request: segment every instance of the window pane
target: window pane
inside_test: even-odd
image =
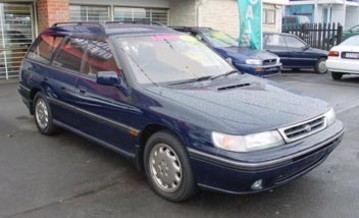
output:
[[[156,22],[161,23],[165,25],[168,25],[168,10],[166,9],[160,9],[138,8],[118,7],[114,7],[114,20],[117,21],[129,22],[133,21],[148,22]]]
[[[296,38],[289,36],[287,36],[285,37],[288,47],[295,48],[301,48],[305,47],[305,44],[301,41]]]
[[[282,47],[286,46],[285,43],[284,38],[282,36],[278,35],[274,35],[268,34],[270,35],[267,35],[266,45],[269,46],[284,46]]]
[[[154,22],[158,22],[165,25],[168,25],[168,10],[166,9],[152,9],[152,21]]]
[[[133,17],[134,21],[148,22],[152,21],[150,19],[150,11],[149,9],[139,8],[134,8],[133,11]]]
[[[114,20],[117,21],[121,21],[126,22],[133,21],[132,10],[132,8],[115,7],[114,10]]]
[[[98,71],[114,71],[118,74],[120,74],[120,69],[118,68],[115,60],[111,50],[107,42],[95,41],[88,41],[88,45],[85,58],[84,59],[84,68],[83,73],[87,75],[95,77]]]
[[[30,51],[29,50],[28,58],[44,63],[48,64],[50,60],[52,55],[56,48],[60,43],[62,39],[62,37],[55,37],[50,35],[46,35],[44,34],[40,36],[40,40],[38,44],[32,47]]]
[[[269,9],[264,9],[263,12],[263,23],[268,24],[274,24],[275,22],[275,10]]]
[[[73,21],[105,21],[110,20],[109,13],[109,8],[106,6],[95,6],[75,5],[70,5],[70,20]]]
[[[82,59],[84,54],[84,48],[85,50],[87,44],[86,41],[88,40],[74,38],[70,38],[61,49],[58,54],[55,58],[52,65],[72,70],[78,72],[80,72]]]

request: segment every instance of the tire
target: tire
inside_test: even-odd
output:
[[[315,72],[319,74],[323,74],[327,73],[327,70],[325,62],[326,62],[326,58],[319,58],[316,63],[315,68]]]
[[[40,133],[46,135],[52,135],[56,132],[57,128],[54,124],[50,106],[44,95],[40,92],[39,92],[35,95],[34,100],[34,106],[33,104],[34,110],[34,116],[35,122]]]
[[[197,192],[198,188],[197,187],[195,178],[193,174],[185,147],[175,135],[168,131],[160,131],[151,136],[146,143],[144,151],[144,167],[146,175],[152,189],[160,196],[167,200],[174,202],[179,202],[187,200],[194,196]]]
[[[343,75],[343,73],[341,73],[331,72],[331,76],[333,80],[337,81],[341,79]]]

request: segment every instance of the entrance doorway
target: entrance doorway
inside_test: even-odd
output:
[[[29,3],[0,3],[0,79],[9,79],[18,77],[19,69],[22,60],[28,48],[31,44],[34,38],[33,19],[34,21],[33,5]]]

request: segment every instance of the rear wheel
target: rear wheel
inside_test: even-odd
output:
[[[331,76],[333,80],[337,80],[336,81],[341,79],[343,75],[343,73],[331,72]]]
[[[40,133],[41,133],[45,135],[51,135],[55,133],[57,128],[53,123],[53,119],[49,104],[48,103],[44,95],[40,92],[39,92],[35,95],[34,100],[34,116],[37,127]]]
[[[316,73],[323,74],[327,73],[326,60],[326,58],[319,58],[316,63],[315,70]]]
[[[196,194],[197,188],[195,180],[189,161],[189,159],[184,146],[178,138],[168,131],[162,131],[156,133],[150,137],[145,146],[144,159],[146,175],[149,182],[154,191],[160,196],[166,199],[174,202],[178,202],[186,200],[190,198]]]

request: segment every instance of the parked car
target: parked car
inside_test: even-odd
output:
[[[112,22],[103,24],[85,23],[56,24],[43,32],[36,40],[23,60],[18,89],[23,101],[33,115],[39,132],[45,135],[55,134],[57,127],[62,127],[113,150],[132,160],[140,170],[144,171],[151,186],[157,194],[171,201],[183,201],[196,194],[199,187],[230,193],[247,193],[263,191],[285,184],[305,174],[322,163],[340,142],[343,134],[343,125],[335,116],[333,108],[323,101],[283,89],[283,85],[247,74],[240,74],[228,63],[212,50],[191,36],[162,26],[118,23]],[[313,184],[313,189],[321,184]]]
[[[283,16],[282,19],[282,31],[286,31],[294,27],[298,27],[298,25],[308,24],[310,23],[310,19],[306,16],[300,15],[290,15],[288,16]]]
[[[296,71],[302,68],[313,68],[316,73],[323,74],[327,72],[326,65],[325,63],[327,58],[328,52],[320,49],[312,48],[305,42],[295,35],[283,33],[275,33],[265,32],[263,35],[263,39],[264,49],[279,56],[283,65],[283,68],[290,68]]]
[[[343,31],[343,37],[342,39],[344,40],[350,37],[355,35],[359,35],[359,24],[356,25],[345,31]]]
[[[334,80],[340,80],[344,74],[359,74],[359,35],[355,36],[352,36],[338,45],[332,48],[329,52],[327,63],[327,67],[331,75]]]
[[[278,56],[268,52],[264,51],[259,51],[252,49],[238,46],[238,40],[236,40],[225,33],[206,27],[173,27],[175,30],[188,33],[207,45],[232,64],[236,67],[239,71],[248,73],[253,75],[265,77],[266,76],[280,74],[282,65]]]

